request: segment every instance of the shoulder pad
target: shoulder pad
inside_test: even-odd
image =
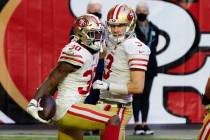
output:
[[[125,50],[128,55],[128,61],[130,69],[138,69],[145,70],[146,72],[147,68],[147,65],[149,60],[150,50],[148,46],[147,46],[139,40],[137,38],[133,38],[128,40],[124,43],[124,46]]]
[[[150,50],[148,46],[147,46],[142,42],[138,39],[136,38],[132,38],[127,40],[123,43],[123,45],[125,49],[126,53],[131,54],[137,54],[135,55],[141,54],[145,54],[149,55],[150,54]]]
[[[85,49],[77,43],[76,42],[72,42],[70,43],[63,48],[58,61],[63,61],[74,65],[79,66],[81,67],[84,63],[85,62],[84,57],[85,59],[84,55],[85,56],[83,49]]]

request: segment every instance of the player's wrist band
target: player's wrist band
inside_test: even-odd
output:
[[[123,94],[128,94],[128,89],[127,84],[123,84],[109,83],[109,89],[108,87],[109,91],[110,91],[114,93],[119,93],[116,95]]]
[[[202,97],[202,104],[205,105],[209,105],[210,103],[210,99],[208,99],[208,97],[204,94]]]

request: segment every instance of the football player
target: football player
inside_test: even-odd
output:
[[[203,124],[198,136],[198,140],[209,140],[210,138],[210,77],[209,77],[206,85],[205,92],[202,99],[202,104],[205,106],[207,113],[203,121]]]
[[[73,26],[74,36],[71,42],[63,48],[59,58],[57,64],[50,73],[48,77],[41,85],[36,92],[33,98],[28,105],[27,110],[33,117],[42,122],[47,122],[39,117],[38,111],[44,109],[39,106],[39,99],[46,95],[53,95],[57,89],[58,90],[58,94],[56,98],[56,113],[52,119],[58,127],[58,140],[70,140],[74,139],[78,140],[82,140],[83,138],[81,130],[93,130],[97,129],[105,131],[102,137],[103,140],[114,140],[118,139],[119,129],[119,120],[118,116],[111,112],[105,111],[101,108],[94,105],[85,104],[83,103],[85,99],[89,93],[92,82],[98,61],[99,57],[99,51],[101,47],[104,37],[104,29],[102,24],[100,20],[95,16],[91,14],[87,14],[77,18]]]
[[[135,37],[134,32],[135,25],[136,21],[136,17],[134,11],[129,7],[125,4],[118,4],[109,10],[107,17],[106,25],[108,30],[108,36],[106,42],[106,46],[105,67],[102,81],[101,79],[94,82],[93,87],[95,89],[101,89],[99,104],[104,105],[104,108],[113,112],[120,116],[120,120],[121,126],[119,140],[125,140],[125,127],[128,123],[132,115],[132,104],[131,106],[132,98],[132,94],[138,94],[142,93],[144,86],[145,72],[147,69],[147,65],[150,53],[150,49],[143,43]]]

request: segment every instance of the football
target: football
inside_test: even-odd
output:
[[[38,113],[39,117],[45,120],[49,120],[50,119],[55,115],[56,109],[56,104],[52,96],[48,95],[46,95],[42,97],[39,102],[39,106],[43,108],[43,109],[42,111],[38,111]]]

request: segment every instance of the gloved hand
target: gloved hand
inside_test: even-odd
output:
[[[93,86],[92,84],[93,89],[105,90],[109,90],[109,83],[99,80],[96,80],[93,84]]]
[[[123,94],[127,95],[128,93],[128,89],[127,84],[110,83],[104,81],[98,80],[97,80],[93,83],[92,88],[95,89],[104,90],[112,92],[110,93],[114,95],[119,95]]]
[[[38,111],[42,111],[43,109],[43,108],[39,106],[37,101],[34,99],[32,99],[29,103],[27,107],[27,112],[31,115],[37,120],[43,123],[49,123],[50,121],[43,120],[43,119],[39,117],[38,112]]]

